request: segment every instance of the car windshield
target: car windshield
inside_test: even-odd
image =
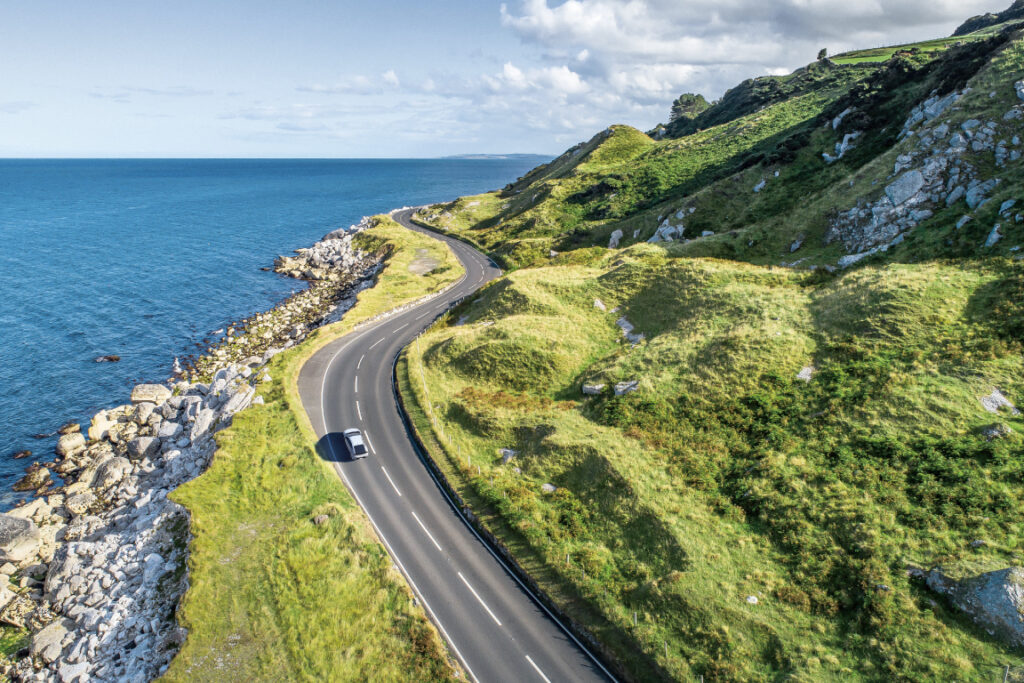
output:
[[[357,444],[354,446],[354,450],[356,454],[363,454],[367,452],[365,446],[361,444]]]

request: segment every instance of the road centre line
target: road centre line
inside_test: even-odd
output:
[[[397,332],[403,329],[409,325],[409,323],[406,323],[404,324],[398,328],[397,328],[393,331],[397,333]]]
[[[357,365],[357,369],[358,371],[361,367],[361,365],[365,357],[365,354],[363,354],[360,358],[360,359]]]
[[[386,338],[382,338],[369,347],[371,349],[373,348],[382,342],[385,341]]]
[[[547,683],[551,683],[550,679],[543,672],[532,659],[529,655],[526,655],[525,658],[542,679]]]
[[[354,392],[358,394],[358,374],[355,378],[354,383]]]
[[[401,493],[388,473],[384,466],[380,466],[383,472],[399,497],[403,497]]]
[[[459,571],[458,574],[459,577],[473,595],[497,624],[499,626],[503,626],[500,621],[490,609],[465,578]]]
[[[426,527],[416,514],[415,512],[411,512],[413,516],[424,532],[438,550],[438,551],[444,553],[441,547],[435,539],[430,533]]]
[[[360,421],[364,420],[363,419],[361,413],[360,405],[358,399],[356,402],[357,414]]]

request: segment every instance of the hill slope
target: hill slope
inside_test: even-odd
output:
[[[1020,658],[1024,628],[995,618],[960,580],[1022,564],[1023,419],[1013,404],[1024,404],[1024,83],[1024,35],[1012,23],[980,26],[964,37],[843,55],[782,78],[749,80],[712,105],[683,95],[672,123],[649,134],[615,125],[499,191],[425,208],[419,220],[475,241],[514,270],[436,325],[410,349],[399,372],[422,431],[440,429],[444,439],[426,438],[439,465],[482,520],[575,620],[588,626],[632,680],[992,680]]]

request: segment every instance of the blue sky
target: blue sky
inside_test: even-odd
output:
[[[164,2],[0,1],[0,156],[139,157],[421,157],[476,152],[557,153],[614,122],[647,129],[666,118],[670,100],[683,91],[701,92],[711,99],[746,77],[789,71],[812,60],[821,46],[836,51],[946,35],[968,15],[1003,9],[1009,0],[505,0],[392,1],[370,3],[338,0]]]

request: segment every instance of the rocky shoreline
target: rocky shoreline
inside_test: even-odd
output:
[[[216,449],[214,433],[230,425],[234,414],[262,401],[258,385],[270,379],[265,367],[273,356],[303,340],[312,329],[337,320],[355,304],[355,294],[372,284],[387,254],[362,252],[353,243],[354,235],[376,224],[373,218],[365,218],[357,225],[330,233],[311,247],[274,261],[276,272],[308,281],[310,286],[271,309],[229,326],[223,338],[181,367],[176,360],[176,381],[135,386],[129,403],[95,414],[85,434],[76,423],[63,428],[52,463],[33,463],[16,487],[35,492],[35,499],[0,516],[0,580],[0,622],[30,630],[30,645],[18,653],[16,661],[0,661],[0,673],[16,681],[150,681],[164,672],[186,636],[176,621],[176,609],[187,587],[188,511],[166,497],[173,489],[204,472]],[[59,475],[65,483],[57,487],[52,475]]]

